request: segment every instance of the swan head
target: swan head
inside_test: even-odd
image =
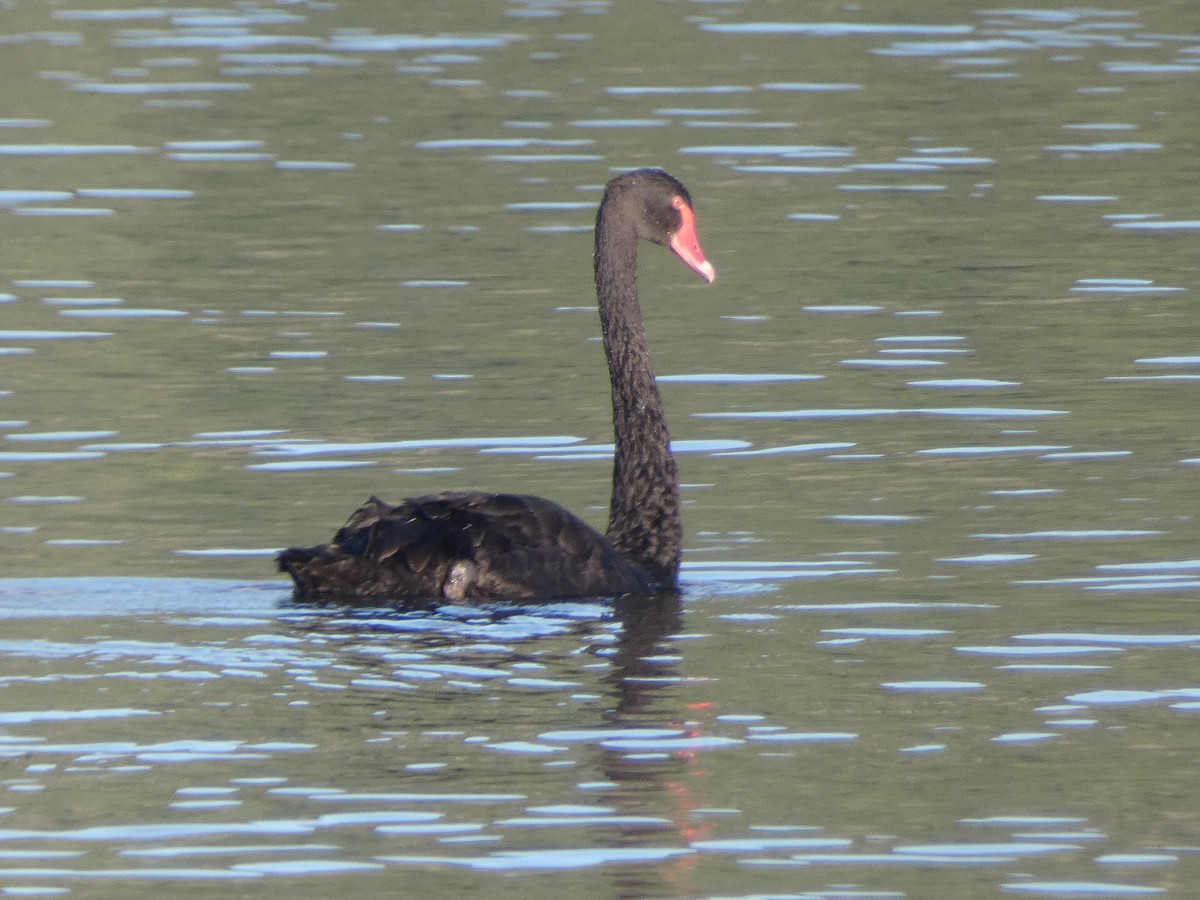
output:
[[[716,279],[715,267],[707,259],[697,236],[695,211],[689,192],[679,180],[660,169],[638,169],[618,176],[608,183],[602,207],[611,202],[622,211],[617,215],[634,220],[638,237],[669,248],[690,268],[711,284]]]

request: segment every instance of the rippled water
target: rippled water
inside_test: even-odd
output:
[[[254,896],[536,896],[916,898],[1194,896],[1200,845],[1195,785],[1198,558],[1195,130],[1200,14],[1185,4],[974,10],[943,2],[812,9],[763,2],[658,4],[511,2],[468,11],[455,4],[242,4],[208,8],[15,5],[0,12],[0,232],[8,264],[0,286],[0,788],[0,895]],[[685,594],[681,606],[446,609],[435,615],[295,610],[271,566],[275,549],[327,537],[359,500],[467,486],[538,492],[603,522],[612,434],[590,278],[590,225],[601,186],[615,169],[661,164],[689,184],[718,284],[697,285],[665,254],[645,253],[641,285],[685,489]]]

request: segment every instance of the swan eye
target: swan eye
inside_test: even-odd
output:
[[[669,230],[673,232],[682,226],[685,220],[686,214],[685,210],[690,208],[688,203],[679,195],[673,195],[671,201],[671,208],[677,213],[678,219],[669,226]]]

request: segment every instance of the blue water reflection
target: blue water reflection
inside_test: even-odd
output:
[[[0,756],[7,762],[0,827],[0,890],[14,895],[248,890],[262,896],[519,891],[530,896],[1187,896],[1200,854],[1191,792],[1196,684],[1195,386],[1192,108],[1200,26],[1189,6],[968,9],[936,2],[900,18],[849,6],[828,14],[758,2],[630,5],[512,1],[490,10],[426,4],[7,9],[0,69],[17,104],[0,121],[0,207],[10,271],[0,289],[1,513]],[[684,483],[685,553],[680,604],[447,607],[430,614],[293,608],[270,560],[280,545],[325,538],[355,501],[475,485],[546,493],[602,523],[612,456],[587,237],[599,188],[614,170],[661,164],[687,181],[721,284],[702,294],[657,253],[644,259],[645,310]]]

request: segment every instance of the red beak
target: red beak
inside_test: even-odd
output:
[[[691,207],[680,198],[677,201],[682,223],[669,242],[669,247],[681,260],[709,283],[715,282],[716,272],[712,264],[708,262],[698,240],[695,227],[695,214]]]

